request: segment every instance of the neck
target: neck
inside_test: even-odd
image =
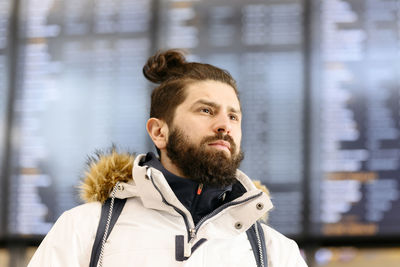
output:
[[[162,153],[161,156],[161,163],[164,167],[164,168],[170,172],[175,175],[184,178],[188,178],[186,177],[185,177],[179,168],[173,163],[172,162],[166,154],[167,153]]]

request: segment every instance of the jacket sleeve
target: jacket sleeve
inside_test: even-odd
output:
[[[62,214],[51,229],[42,242],[27,267],[59,267],[88,266],[90,258],[91,250],[94,240],[92,237],[96,228],[93,231],[93,221],[97,221],[90,218],[90,214],[84,214],[84,209],[82,206],[73,209]]]
[[[266,245],[268,262],[268,266],[273,267],[307,267],[306,263],[301,255],[299,248],[296,242],[286,237],[280,233],[268,226],[263,225],[264,233],[266,241]]]
[[[304,260],[301,254],[298,246],[296,242],[292,240],[291,240],[288,242],[292,244],[288,245],[291,246],[290,250],[290,256],[287,257],[288,264],[287,265],[287,266],[300,267],[307,267],[307,265]]]

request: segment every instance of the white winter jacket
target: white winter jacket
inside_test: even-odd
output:
[[[103,267],[148,266],[174,266],[197,267],[202,266],[257,267],[256,261],[245,231],[273,207],[269,197],[255,186],[246,175],[238,170],[237,178],[247,191],[240,197],[224,205],[219,211],[203,220],[195,227],[190,213],[178,200],[160,171],[150,167],[138,165],[144,154],[136,158],[132,167],[133,156],[114,153],[107,156],[100,156],[98,162],[92,164],[83,186],[85,198],[92,201],[65,212],[57,221],[43,241],[27,267],[42,267],[49,266],[56,267],[89,266],[91,252],[100,218],[101,204],[109,195],[116,182],[120,182],[115,197],[120,198],[127,198],[126,204],[105,245],[103,263]],[[297,244],[263,223],[268,263],[264,266],[275,267],[302,267],[306,265],[301,256]],[[184,253],[186,260],[179,261],[176,257],[176,253]],[[183,236],[182,244],[178,242],[177,236]]]

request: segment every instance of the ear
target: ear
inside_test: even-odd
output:
[[[147,121],[146,128],[148,133],[153,142],[157,148],[161,150],[165,149],[167,143],[168,131],[168,126],[166,122],[160,119],[155,118],[151,118]]]

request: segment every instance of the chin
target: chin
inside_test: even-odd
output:
[[[220,157],[221,159],[221,157],[225,159],[231,159],[232,157],[231,153],[225,150],[220,150],[216,151],[214,155],[217,157]]]

